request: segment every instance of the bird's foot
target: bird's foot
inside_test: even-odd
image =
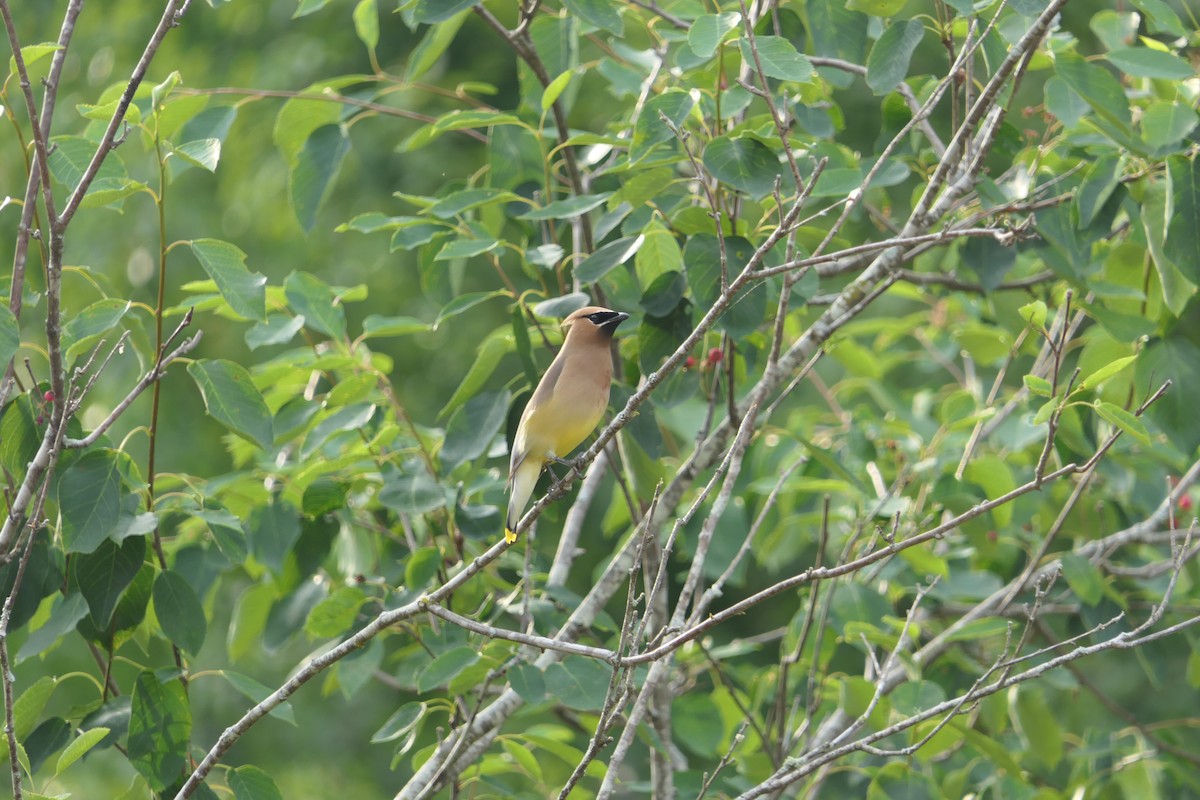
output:
[[[510,529],[506,526],[504,530],[504,536],[506,543],[513,544],[517,540],[517,536],[516,532]]]
[[[565,459],[552,455],[547,455],[547,461],[546,468],[556,480],[560,480],[556,474],[550,469],[549,464],[551,462],[567,467],[571,473],[577,478],[581,477],[582,473],[575,459]]]

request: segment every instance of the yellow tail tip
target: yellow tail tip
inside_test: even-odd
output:
[[[509,544],[514,543],[517,539],[517,534],[506,526],[504,530],[504,535],[505,541]]]

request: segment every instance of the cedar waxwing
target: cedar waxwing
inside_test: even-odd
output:
[[[593,430],[602,418],[608,403],[612,371],[610,347],[616,328],[630,315],[595,306],[588,306],[571,313],[562,323],[566,336],[562,347],[536,388],[521,417],[512,447],[508,488],[510,494],[504,538],[511,544],[516,538],[515,529],[532,494],[541,471],[547,461],[559,461],[578,446]]]

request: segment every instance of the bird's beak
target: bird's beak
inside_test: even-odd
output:
[[[622,312],[614,312],[615,315],[603,324],[602,328],[607,331],[610,335],[614,334],[618,326],[624,321],[629,318],[629,314]]]

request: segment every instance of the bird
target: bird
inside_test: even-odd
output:
[[[521,416],[513,442],[507,487],[509,498],[504,539],[510,544],[516,540],[515,529],[532,494],[541,471],[548,461],[560,462],[592,432],[600,421],[608,405],[612,372],[612,359],[610,348],[616,329],[630,315],[598,306],[586,306],[568,315],[561,324],[566,334],[563,346],[539,382]]]

